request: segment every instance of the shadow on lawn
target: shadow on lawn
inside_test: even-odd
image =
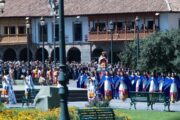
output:
[[[180,120],[179,116],[178,118],[172,118],[168,120]]]

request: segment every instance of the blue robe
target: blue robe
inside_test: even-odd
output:
[[[135,86],[136,88],[135,84],[136,86],[135,82],[136,84],[135,77],[134,75],[130,75],[129,77],[130,83],[131,81],[130,87],[130,91],[135,91]]]
[[[148,77],[144,75],[140,77],[142,84],[142,91],[147,91],[147,89]],[[145,84],[144,90],[143,87],[143,82],[147,82]]]
[[[120,78],[116,81],[115,88],[116,91],[115,96],[117,98],[119,98],[119,87],[122,81],[123,82],[125,83],[125,79],[124,76],[120,76],[117,78]]]
[[[136,85],[138,81],[139,80],[140,80],[139,89],[138,91],[142,91],[142,81],[141,76],[135,76],[135,91],[137,89],[136,86]]]
[[[177,85],[177,89],[178,93],[177,100],[180,100],[180,81],[176,78],[172,79],[171,77],[166,77],[164,82],[163,89],[165,93],[166,97],[169,97],[170,89],[170,87],[173,82]]]
[[[100,92],[102,96],[103,95],[104,98],[104,91],[105,93],[104,88],[104,83],[106,79],[106,77],[107,76],[103,75],[98,85],[99,90],[99,94]],[[113,84],[112,80],[110,76],[109,75],[107,80],[110,82],[111,86],[111,90],[113,91]],[[113,99],[113,95],[112,93],[112,97]]]
[[[86,84],[88,76],[87,74],[83,74],[81,73],[78,78],[77,85],[78,88],[86,88],[87,87]]]
[[[145,89],[149,90],[151,80],[153,80],[155,85],[155,91],[159,90],[158,89],[158,82],[156,78],[156,77],[151,76],[148,81],[147,84],[147,88]]]

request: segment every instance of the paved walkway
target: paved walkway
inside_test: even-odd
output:
[[[130,107],[130,101],[128,98],[127,100],[123,102],[124,101],[114,99],[110,101],[110,107],[114,108],[118,108],[129,109]],[[80,108],[84,108],[89,103],[87,102],[82,102],[78,101],[80,102],[68,102],[68,106],[74,106]],[[173,103],[171,103],[170,108],[171,111],[180,111],[180,100],[179,102]],[[147,110],[147,103],[142,102],[138,102],[140,103],[137,103],[136,108],[139,110]],[[164,108],[164,104],[162,103],[157,103],[155,104],[154,105],[154,110],[162,111]],[[76,81],[72,80],[70,80],[68,85],[69,89],[73,90],[75,89],[79,89],[77,88],[76,87]],[[22,107],[22,104],[18,104],[20,103],[13,105],[5,105],[9,108],[18,108]],[[14,89],[17,90],[24,89],[24,86],[22,85],[20,86],[14,86]],[[32,108],[35,106],[31,105],[28,107]],[[36,88],[39,88],[43,86],[41,86],[36,86]],[[27,106],[24,106],[24,108],[27,108]],[[132,109],[134,109],[133,106]]]
[[[130,107],[130,100],[128,99],[124,102],[120,100],[111,100],[110,103],[110,107],[118,109],[118,108],[125,109],[129,109]],[[72,106],[80,108],[85,108],[88,103],[89,102],[68,102],[68,106]],[[177,102],[172,104],[171,102],[170,110],[173,111],[179,111],[180,113],[180,102]],[[147,110],[147,104],[143,102],[138,102],[137,105],[137,110]],[[163,111],[164,107],[164,104],[162,103],[158,103],[154,104],[154,110],[157,111]],[[5,105],[9,108],[22,108],[22,104],[18,103],[19,104],[7,105]],[[29,108],[34,108],[34,106],[32,105],[30,105]],[[27,108],[27,107],[25,104],[23,108]],[[133,106],[132,109],[133,110],[134,110]]]

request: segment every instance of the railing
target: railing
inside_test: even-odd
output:
[[[121,41],[132,40],[136,39],[137,31],[136,32],[133,28],[132,30],[122,31],[124,30],[120,31],[114,31],[113,34],[113,41]],[[96,32],[98,31],[92,31],[94,32],[89,32],[89,37],[88,41],[91,42],[106,41],[110,41],[111,39],[111,33],[108,31],[102,31]],[[153,30],[149,30],[141,31],[140,29],[139,34],[139,38],[142,39],[148,36],[152,33],[153,33]]]
[[[27,35],[4,35],[0,36],[0,45],[14,45],[27,44]],[[29,39],[29,43],[31,43],[31,35],[28,36],[30,36]]]

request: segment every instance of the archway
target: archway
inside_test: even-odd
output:
[[[81,53],[79,49],[75,47],[71,47],[73,48],[70,48],[67,54],[67,61],[72,62],[73,61],[77,62],[81,62]]]
[[[17,60],[16,55],[16,53],[13,49],[9,48],[4,52],[3,59],[5,61],[10,61]]]
[[[27,48],[23,48],[25,49],[22,49],[20,53],[19,60],[23,61],[21,60],[26,61],[28,60],[27,57]],[[29,52],[29,60],[32,60],[32,53],[30,49]]]
[[[55,60],[58,61],[59,61],[59,47],[56,47],[55,50]],[[54,60],[54,49],[51,53],[51,60],[55,61]]]
[[[43,61],[42,60],[42,48],[39,48],[36,52],[35,56],[35,60]],[[48,53],[46,49],[44,49],[44,60],[48,60]]]
[[[103,49],[99,48],[97,48],[93,50],[92,55],[92,60],[98,61],[98,59],[102,53]]]

